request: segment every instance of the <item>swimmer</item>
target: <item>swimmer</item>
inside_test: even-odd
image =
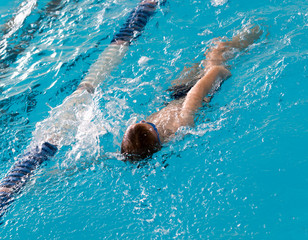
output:
[[[202,105],[203,101],[207,100],[206,96],[213,90],[214,86],[231,76],[230,72],[226,67],[225,62],[233,57],[235,51],[240,51],[252,44],[261,36],[263,32],[258,25],[254,27],[242,30],[242,32],[235,36],[230,40],[224,42],[220,40],[216,40],[215,46],[211,48],[205,53],[206,59],[200,63],[205,67],[201,73],[202,76],[190,89],[185,96],[179,98],[172,101],[165,107],[159,111],[151,115],[145,120],[139,122],[129,126],[124,134],[121,146],[121,152],[124,156],[126,160],[133,162],[146,158],[150,156],[161,149],[163,143],[167,143],[180,127],[185,126],[193,126],[195,114]],[[175,87],[180,88],[188,84],[183,84]]]

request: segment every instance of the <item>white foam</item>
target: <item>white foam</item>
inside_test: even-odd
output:
[[[229,1],[227,0],[211,0],[211,3],[214,7],[221,6],[227,3]]]
[[[145,56],[142,56],[138,61],[139,66],[147,64],[150,59],[151,61],[151,59]]]

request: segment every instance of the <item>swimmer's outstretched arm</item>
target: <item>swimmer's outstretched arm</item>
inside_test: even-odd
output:
[[[213,86],[218,79],[223,80],[231,76],[231,72],[225,68],[224,63],[232,57],[232,50],[242,50],[246,48],[259,38],[263,34],[258,25],[252,28],[244,31],[232,38],[232,40],[224,42],[218,42],[217,45],[209,50],[206,55],[205,65],[206,67],[205,71],[205,75],[194,85],[188,93],[184,101],[183,106],[181,110],[187,125],[192,124],[193,120],[192,118],[194,114],[202,105],[204,98],[211,90]]]
[[[196,112],[202,105],[203,100],[206,95],[210,92],[217,79],[225,80],[227,78],[231,76],[231,75],[230,71],[225,68],[225,67],[221,65],[219,66],[212,66],[206,73],[195,85],[188,93],[183,104],[182,111],[182,113],[187,113],[192,114]]]
[[[257,24],[255,27],[242,30],[240,33],[235,36],[230,40],[225,42],[219,41],[217,42],[215,46],[209,49],[205,54],[206,55],[206,59],[204,60],[203,65],[207,68],[208,68],[215,65],[222,65],[228,60],[232,58],[234,54],[234,50],[240,51],[243,50],[253,43],[258,39],[259,39],[263,32]]]

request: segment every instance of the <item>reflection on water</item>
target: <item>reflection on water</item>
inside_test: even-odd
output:
[[[46,7],[44,9],[40,10],[35,9],[37,2],[32,0],[33,1],[23,2],[20,6],[18,11],[2,28],[3,34],[3,38],[0,43],[1,48],[0,53],[1,58],[0,61],[0,72],[5,73],[10,65],[15,62],[19,55],[30,45],[31,41],[34,37],[39,29],[42,29],[42,24],[50,24],[47,22],[56,17],[59,12],[65,5],[61,5],[61,0],[53,0],[47,3]],[[36,19],[36,20],[25,25],[26,19],[31,14],[36,15],[31,17]],[[15,38],[17,34],[18,38]]]
[[[307,156],[305,151],[307,118],[307,59],[306,55],[307,7],[300,1],[260,1],[256,2],[210,1],[168,1],[158,12],[149,23],[143,34],[133,43],[119,67],[113,70],[103,86],[99,87],[93,98],[85,98],[85,104],[76,109],[66,97],[74,91],[89,69],[109,43],[113,35],[121,26],[136,1],[105,1],[86,0],[78,1],[54,2],[58,9],[47,11],[32,35],[29,22],[35,23],[41,14],[34,5],[17,31],[9,37],[1,55],[3,60],[24,36],[26,43],[13,61],[8,61],[10,69],[1,75],[0,125],[1,137],[0,149],[1,157],[1,174],[4,175],[35,134],[38,141],[51,135],[46,132],[57,132],[57,126],[67,129],[67,138],[59,140],[65,145],[54,159],[42,167],[32,179],[4,219],[1,232],[2,238],[32,238],[73,239],[102,236],[106,238],[190,238],[203,239],[292,238],[303,239],[307,238],[305,209],[307,200],[306,187]],[[167,90],[185,66],[190,66],[203,59],[203,54],[213,38],[221,36],[230,37],[249,22],[257,22],[270,33],[245,52],[229,62],[233,76],[224,82],[211,101],[200,110],[195,128],[181,128],[174,139],[146,163],[137,166],[124,163],[120,160],[118,152],[123,133],[129,123],[149,115],[171,99]],[[63,102],[69,107],[62,114],[68,114],[73,118],[60,122],[57,107]],[[47,0],[40,9],[48,9]],[[15,33],[19,36],[14,40]]]

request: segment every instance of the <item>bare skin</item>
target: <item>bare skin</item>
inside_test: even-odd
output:
[[[216,42],[216,45],[208,50],[205,54],[206,58],[202,63],[205,67],[202,74],[203,75],[197,83],[189,91],[185,98],[178,100],[174,100],[167,105],[166,107],[155,113],[149,116],[146,120],[155,124],[158,131],[161,143],[166,142],[170,139],[181,126],[193,125],[195,114],[202,105],[205,98],[209,93],[213,87],[217,80],[223,81],[232,75],[230,72],[224,65],[226,61],[233,57],[233,51],[235,50],[240,51],[246,48],[259,38],[263,33],[257,25],[254,28],[243,31],[234,37],[229,41],[224,42],[220,41]],[[153,131],[153,127],[147,124],[148,129]],[[137,123],[140,124],[145,124],[147,123]]]

